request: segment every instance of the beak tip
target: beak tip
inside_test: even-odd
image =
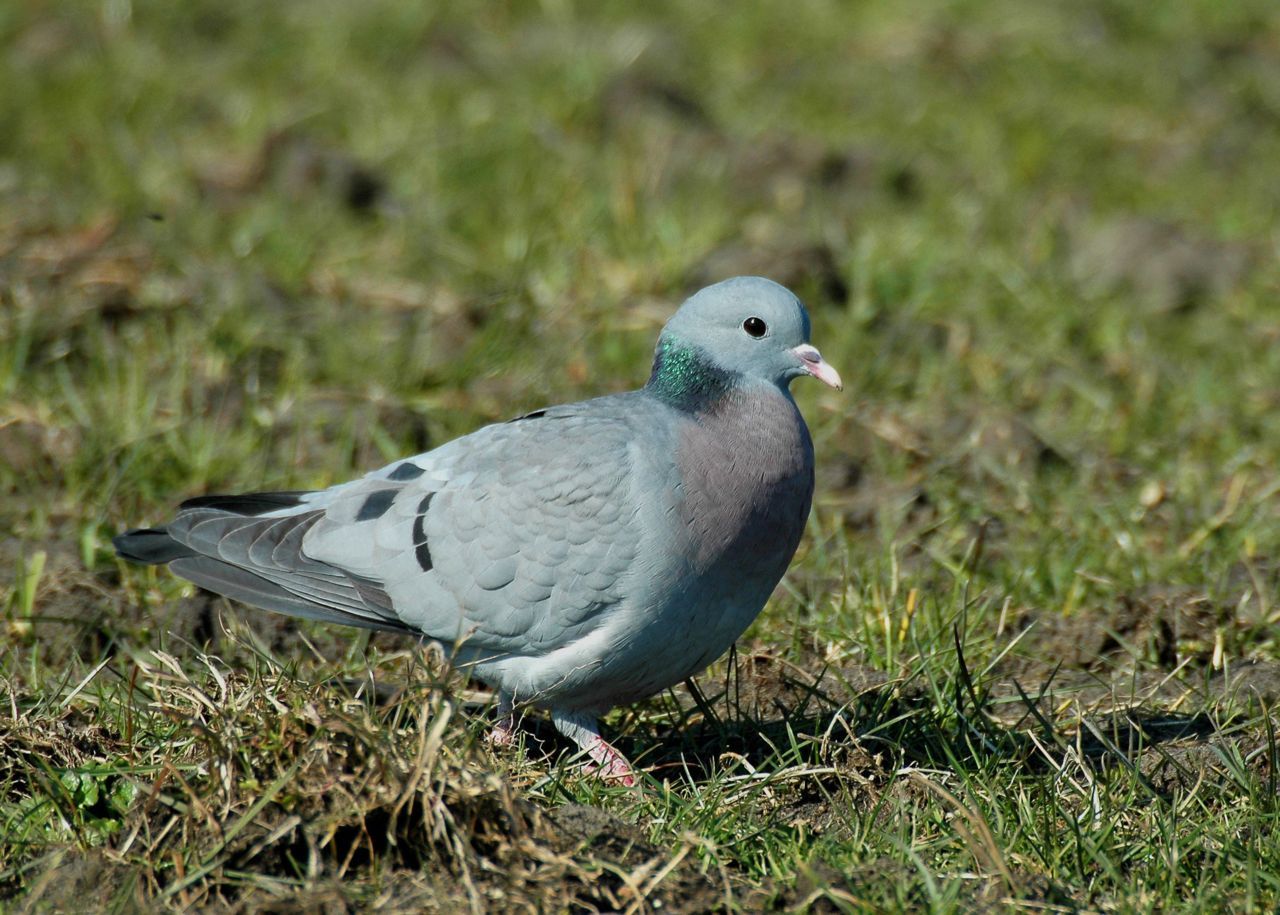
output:
[[[844,387],[843,381],[838,372],[829,364],[825,362],[819,362],[808,367],[810,374],[817,379],[832,388],[838,391],[843,391]]]
[[[799,358],[805,372],[838,391],[843,391],[843,382],[837,370],[824,360],[818,350],[810,345],[806,344],[793,350],[794,354]]]

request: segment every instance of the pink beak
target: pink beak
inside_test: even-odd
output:
[[[824,383],[837,390],[843,390],[843,384],[840,376],[836,369],[824,361],[822,356],[816,348],[808,344],[803,344],[790,351],[799,358],[802,366],[806,372]]]

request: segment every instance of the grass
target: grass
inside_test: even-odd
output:
[[[1273,911],[1280,899],[1275,712],[1280,693],[1280,431],[1277,207],[1280,203],[1280,21],[1269,2],[821,4],[733,11],[707,3],[627,4],[137,3],[19,3],[0,19],[0,765],[0,908],[15,911],[421,909],[938,911]],[[817,445],[820,484],[808,536],[783,586],[734,654],[701,676],[698,703],[683,688],[611,716],[608,728],[650,774],[635,793],[584,778],[545,721],[531,719],[523,752],[492,752],[481,740],[485,700],[401,640],[297,623],[218,602],[163,573],[119,564],[108,543],[119,528],[162,519],[180,498],[220,490],[326,485],[512,414],[640,384],[660,322],[700,282],[762,272],[793,286],[811,305],[815,342],[846,379],[845,394],[796,385]]]

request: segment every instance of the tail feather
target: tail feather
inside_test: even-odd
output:
[[[183,503],[174,521],[164,528],[132,530],[112,539],[122,558],[150,564],[169,564],[173,572],[201,587],[257,607],[299,617],[374,629],[414,631],[399,618],[380,582],[353,575],[336,566],[310,559],[303,550],[303,538],[324,511],[305,501],[306,491],[199,497]]]
[[[122,558],[145,564],[163,564],[196,554],[189,548],[171,537],[165,528],[150,528],[126,531],[113,538],[112,542],[117,552]]]
[[[224,495],[207,495],[186,500],[179,507],[179,511],[201,508],[215,509],[232,514],[250,517],[295,507],[303,504],[303,497],[311,494],[310,491],[279,491]]]
[[[174,573],[203,588],[256,607],[296,617],[326,622],[335,622],[355,627],[377,630],[408,630],[409,627],[392,625],[390,621],[378,621],[330,606],[319,605],[294,594],[268,579],[242,568],[205,556],[191,556],[173,561],[170,567]]]

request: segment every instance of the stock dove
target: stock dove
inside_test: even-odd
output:
[[[113,540],[122,558],[169,566],[175,575],[249,605],[305,618],[405,633],[441,643],[454,664],[497,689],[500,716],[490,738],[510,742],[516,708],[548,708],[555,726],[581,748],[604,777],[633,785],[632,766],[599,734],[597,718],[610,708],[649,696],[696,674],[727,650],[757,616],[793,557],[809,514],[814,482],[812,439],[788,389],[793,378],[808,375],[841,389],[840,377],[809,342],[811,321],[795,295],[767,279],[740,276],[703,289],[685,302],[660,332],[650,381],[640,390],[540,410],[477,431],[344,484],[321,490],[201,497],[185,502],[165,527],[128,531]]]

